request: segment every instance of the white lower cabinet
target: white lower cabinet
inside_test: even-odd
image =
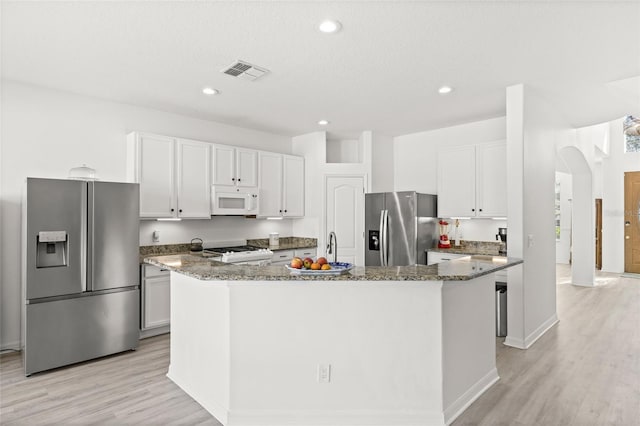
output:
[[[445,253],[441,252],[427,251],[427,265],[431,265],[451,260],[462,257],[470,256],[466,254],[461,254]]]
[[[285,265],[289,264],[291,260],[295,255],[295,250],[278,250],[274,252],[272,259],[272,265]]]
[[[317,249],[315,248],[306,248],[302,249],[297,249],[294,251],[294,255],[303,259],[307,257],[313,258],[315,260],[316,255],[317,253]]]
[[[427,265],[431,265],[451,260],[462,257],[469,256],[468,254],[459,254],[438,252],[432,251],[427,251]],[[507,271],[505,268],[504,270],[500,270],[494,273],[495,279],[496,282],[507,283]]]
[[[168,270],[151,265],[146,264],[142,266],[141,293],[141,337],[147,337],[168,332],[170,323],[170,274]]]

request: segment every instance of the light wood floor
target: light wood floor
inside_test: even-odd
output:
[[[558,311],[561,322],[525,351],[507,347],[497,341],[497,365],[501,380],[487,391],[457,419],[454,425],[519,425],[568,426],[608,425],[631,426],[640,425],[640,280],[609,274],[598,274],[599,288],[582,288],[569,285],[568,268],[559,266],[557,276]],[[221,425],[165,376],[169,359],[169,335],[142,340],[139,350],[24,378],[20,354],[13,353],[1,355],[0,362],[0,425],[79,424],[116,425]]]

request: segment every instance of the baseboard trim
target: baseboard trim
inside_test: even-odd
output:
[[[630,278],[640,279],[640,274],[632,273],[631,273],[626,272],[621,274],[621,277]]]
[[[445,424],[449,425],[454,421],[476,400],[489,388],[499,380],[497,369],[495,367],[473,385],[461,396],[444,410],[444,416]]]
[[[22,350],[22,345],[20,340],[15,340],[17,341],[4,342],[0,348],[1,351],[8,351],[10,350],[18,352]]]
[[[222,406],[210,401],[203,401],[203,398],[195,393],[190,389],[182,385],[181,381],[172,370],[170,364],[168,372],[166,375],[169,379],[214,417],[219,422],[226,426],[230,426],[229,419],[229,411]]]
[[[170,325],[166,325],[164,326],[160,326],[160,327],[143,330],[140,331],[140,340],[151,337],[163,334],[169,333],[170,331]]]
[[[543,335],[552,327],[559,322],[556,312],[551,317],[544,322],[535,330],[523,339],[515,338],[511,336],[507,336],[503,344],[507,346],[514,347],[520,349],[527,349],[531,346]]]
[[[307,426],[328,425],[351,426],[418,426],[422,425],[439,426],[446,426],[442,413],[417,410],[230,410],[226,426]]]

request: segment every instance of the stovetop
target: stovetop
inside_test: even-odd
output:
[[[206,252],[223,254],[226,253],[234,253],[252,251],[258,250],[259,248],[247,245],[240,246],[224,247],[219,247],[203,248]]]
[[[222,262],[233,263],[263,262],[270,261],[273,255],[273,252],[267,249],[247,245],[245,240],[235,241],[227,241],[227,245],[221,242],[206,242],[204,245],[204,253],[221,256],[220,259]]]

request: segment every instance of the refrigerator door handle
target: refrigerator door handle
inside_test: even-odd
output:
[[[380,260],[380,264],[381,266],[385,266],[384,248],[385,241],[384,226],[385,210],[381,210],[380,213],[379,231],[380,235],[380,248],[379,252]]]
[[[92,267],[94,259],[94,240],[93,236],[94,232],[94,182],[88,182],[85,190],[87,193],[87,211],[85,215],[86,219],[86,226],[83,227],[85,233],[86,249],[85,251],[86,257],[83,263],[84,264],[86,273],[83,274],[85,278],[84,291],[93,291],[93,267]]]
[[[388,210],[383,210],[382,227],[382,232],[381,230],[382,238],[382,248],[381,252],[383,257],[382,258],[383,262],[381,262],[383,266],[388,266],[388,244],[389,240],[388,229]]]

